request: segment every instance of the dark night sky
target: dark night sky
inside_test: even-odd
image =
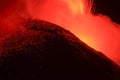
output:
[[[120,24],[120,0],[94,0],[95,4],[94,2],[94,6],[95,6],[97,10],[96,10],[95,14],[101,13],[108,16],[114,21]]]

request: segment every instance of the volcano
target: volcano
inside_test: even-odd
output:
[[[51,80],[70,80],[68,79],[77,80],[120,80],[120,67],[115,63],[100,52],[97,51],[91,48],[76,37],[70,32],[57,25],[41,20],[35,20],[29,19],[28,21],[23,24],[21,24],[21,28],[7,35],[0,40],[0,80]]]

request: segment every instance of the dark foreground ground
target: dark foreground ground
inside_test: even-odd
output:
[[[0,80],[120,80],[120,67],[105,56],[101,53],[96,51],[88,46],[82,42],[71,33],[68,31],[54,24],[40,20],[28,20],[20,29],[8,35],[0,40]]]

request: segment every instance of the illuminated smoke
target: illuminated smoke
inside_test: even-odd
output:
[[[0,37],[1,37],[5,35],[10,33],[8,32],[11,32],[17,29],[19,25],[21,25],[22,22],[30,16],[27,11],[26,4],[25,0],[0,0]]]

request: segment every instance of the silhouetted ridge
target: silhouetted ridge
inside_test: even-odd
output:
[[[28,20],[21,29],[15,32],[13,32],[7,36],[1,41],[0,46],[0,80],[70,80],[68,79],[77,80],[120,80],[120,69],[118,65],[113,62],[101,53],[94,50],[81,41],[71,33],[69,31],[62,28],[54,24],[45,21],[39,20]]]

